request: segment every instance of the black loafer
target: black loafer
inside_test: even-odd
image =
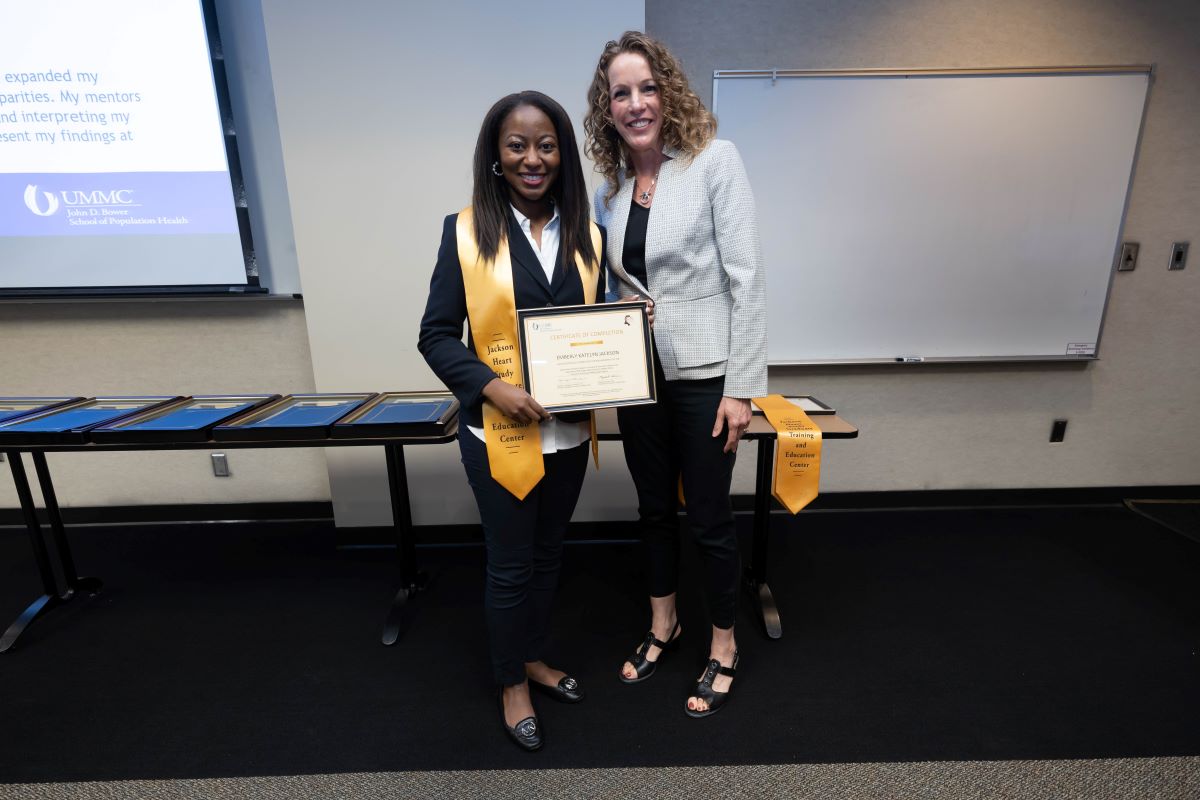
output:
[[[539,691],[562,703],[577,703],[583,700],[585,695],[577,680],[569,676],[564,676],[555,687],[529,679],[529,685]]]
[[[533,752],[541,749],[544,744],[540,724],[536,716],[527,717],[521,720],[514,726],[510,727],[507,723],[504,712],[503,695],[502,689],[499,695],[499,707],[501,724],[510,739],[521,749],[528,752]]]

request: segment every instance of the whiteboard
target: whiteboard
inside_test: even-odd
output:
[[[1151,74],[1150,67],[1073,70],[821,73],[721,71],[714,73],[714,105],[722,138],[734,141],[744,160],[756,199],[768,286],[768,357],[771,364],[932,360],[1090,358],[1097,354],[1103,315],[1114,267]]]

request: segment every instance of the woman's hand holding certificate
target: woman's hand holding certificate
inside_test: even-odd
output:
[[[483,390],[483,395],[504,414],[511,419],[524,424],[548,419],[550,415],[543,407],[526,392],[520,388],[496,378],[487,384]]]
[[[647,298],[644,301],[646,305],[646,313],[649,326],[653,329],[655,318],[654,300]],[[627,297],[621,298],[622,302],[633,302],[642,300],[640,295],[635,294]]]

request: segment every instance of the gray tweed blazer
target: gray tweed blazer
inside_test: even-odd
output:
[[[690,161],[679,150],[665,149],[670,158],[661,165],[648,224],[645,257],[649,289],[625,272],[621,259],[635,180],[624,177],[610,205],[603,204],[607,186],[599,188],[594,200],[596,222],[607,229],[607,255],[611,275],[609,300],[636,294],[655,300],[654,340],[667,380],[710,378],[725,375],[724,395],[745,398],[767,395],[765,281],[754,200],[740,155],[732,143],[718,138]]]

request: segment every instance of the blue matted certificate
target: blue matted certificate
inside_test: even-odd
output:
[[[276,399],[280,395],[209,395],[188,397],[161,407],[141,412],[118,422],[97,427],[89,431],[91,441],[104,444],[137,443],[196,442],[207,441],[213,427],[242,413]]]
[[[85,442],[88,429],[99,425],[111,423],[140,411],[179,399],[175,397],[144,397],[92,398],[57,406],[46,411],[29,416],[24,416],[0,425],[0,444],[21,444],[25,445],[79,443]]]
[[[85,399],[81,397],[76,396],[72,397],[0,397],[0,424],[71,402]]]
[[[453,396],[445,393],[415,392],[388,392],[382,394],[341,420],[334,426],[332,434],[334,438],[405,437],[432,437],[453,435],[459,404]]]
[[[452,404],[449,400],[440,402],[425,402],[411,403],[391,402],[381,403],[351,424],[407,424],[429,422],[437,419],[450,409]]]
[[[375,396],[372,392],[353,394],[328,394],[290,395],[260,407],[213,428],[212,433],[214,439],[220,441],[259,441],[282,440],[290,441],[328,438],[334,423]]]

